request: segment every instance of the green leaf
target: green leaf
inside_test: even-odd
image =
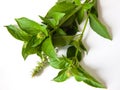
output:
[[[44,33],[40,32],[33,38],[33,43],[32,47],[35,47],[41,44],[42,42],[46,37],[46,35]]]
[[[93,79],[87,78],[89,79],[87,79],[82,82],[85,82],[87,84],[97,88],[107,88],[99,82]]]
[[[76,66],[73,66],[71,69],[73,77],[74,76],[76,80],[80,82],[81,81],[85,80],[86,79],[83,74],[84,73],[80,72]]]
[[[22,50],[22,55],[25,60],[29,55],[37,53],[38,47],[33,47],[34,43],[33,44],[34,40],[35,37],[32,37],[28,42],[24,42],[24,44]]]
[[[70,72],[66,69],[62,69],[64,70],[61,70],[58,74],[53,80],[57,82],[62,82],[66,80],[70,77]]]
[[[13,25],[6,26],[7,29],[11,35],[15,38],[19,40],[26,41],[28,41],[29,40],[31,36],[29,35],[25,32],[18,28],[14,25]]]
[[[44,26],[41,25],[34,21],[24,17],[16,19],[15,19],[21,29],[25,31],[27,33],[33,35],[35,35],[41,31],[46,34],[47,34],[47,32]]]
[[[54,12],[50,14],[49,17],[43,18],[41,18],[45,21],[43,22],[49,25],[53,28],[55,28],[56,25],[58,25],[61,19],[65,14],[65,13],[58,12]]]
[[[52,42],[53,40],[53,44],[55,47],[59,47],[67,45],[71,43],[74,38],[74,36],[54,36]]]
[[[112,40],[112,38],[108,32],[106,27],[99,21],[95,15],[90,13],[89,15],[90,23],[91,28],[98,34],[103,37],[108,39]]]
[[[84,74],[82,75],[86,78],[82,81],[85,82],[87,84],[97,88],[105,88],[105,86],[98,81],[89,74],[88,75],[88,71],[87,73],[82,67],[79,67],[78,70]]]
[[[53,58],[52,59],[51,57],[49,62],[51,66],[57,69],[62,69],[66,68],[69,64],[64,58],[60,58],[57,60]]]
[[[53,6],[48,12],[46,16],[47,17],[51,17],[51,14],[55,12],[65,13],[65,14],[69,11],[70,11],[76,7],[75,5],[69,2],[67,2],[63,1],[65,2],[55,3],[57,4]],[[69,6],[69,7],[68,8],[68,6]]]
[[[46,38],[42,44],[41,49],[42,47],[42,50],[45,54],[51,58],[57,59],[57,55],[54,48],[52,43],[51,38],[47,37],[49,38]]]

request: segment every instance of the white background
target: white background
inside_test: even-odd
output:
[[[38,15],[44,16],[51,6],[55,5],[53,4],[58,0],[0,0],[0,90],[53,90],[103,90],[105,89],[97,89],[89,86],[81,82],[77,82],[72,78],[62,83],[57,83],[53,81],[52,82],[52,78],[56,76],[58,72],[58,70],[54,69],[51,67],[47,67],[47,68],[41,76],[33,78],[31,76],[32,69],[35,67],[36,63],[39,59],[36,55],[33,55],[29,57],[26,61],[24,61],[21,54],[22,42],[19,41],[13,38],[3,26],[11,24],[15,24],[14,18],[17,18],[25,16],[38,22],[40,22]],[[89,28],[89,25],[87,28],[86,35],[84,40],[86,45],[89,50],[89,52],[81,63],[84,68],[100,81],[106,85],[108,87],[104,90],[118,90],[120,89],[120,0],[98,0],[99,6],[99,8],[100,20],[104,22],[107,26],[113,37],[113,38],[112,42],[99,36]]]

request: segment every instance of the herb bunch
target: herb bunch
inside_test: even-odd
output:
[[[100,88],[105,88],[105,86],[98,81],[93,77],[84,69],[81,67],[80,62],[83,58],[84,55],[87,50],[84,45],[83,43],[83,39],[84,33],[86,29],[87,23],[89,22],[92,29],[94,31],[101,36],[105,38],[110,40],[112,39],[106,27],[100,22],[98,18],[97,5],[97,0],[86,0],[83,2],[80,0],[58,0],[54,6],[48,11],[45,17],[40,16],[43,22],[39,23],[25,17],[15,19],[18,25],[10,25],[6,26],[6,27],[11,35],[15,38],[24,42],[22,49],[22,55],[25,60],[29,55],[33,54],[37,54],[41,59],[40,61],[33,71],[32,77],[33,76],[40,74],[46,65],[50,65],[56,69],[60,69],[60,71],[56,77],[53,80],[57,82],[62,82],[66,80],[72,76],[74,76],[77,81],[82,81],[92,86]],[[67,48],[66,55],[58,56],[58,54],[56,48],[66,47],[67,45]],[[84,26],[82,30],[79,30],[79,25],[84,21],[85,21]],[[76,33],[80,32],[79,33],[79,34]]]

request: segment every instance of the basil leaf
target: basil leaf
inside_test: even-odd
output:
[[[49,38],[46,38],[42,44],[41,49],[42,47],[42,50],[45,54],[51,58],[57,59],[57,55],[55,51],[52,43],[51,38],[47,37]]]
[[[56,12],[52,12],[54,13],[50,13],[52,14],[48,16],[50,17],[42,18],[44,20],[44,24],[45,23],[49,25],[53,28],[55,28],[55,26],[59,24],[59,22],[61,19],[65,14],[66,13]]]
[[[40,32],[33,38],[33,43],[32,47],[35,47],[41,44],[42,42],[46,37],[44,33]]]
[[[46,16],[47,17],[51,16],[52,13],[57,12],[65,13],[66,14],[69,10],[70,12],[72,8],[73,10],[76,6],[73,4],[69,2],[67,2],[63,1],[65,2],[55,3],[57,4],[53,6],[48,12]],[[69,6],[69,7],[68,8],[68,6]]]
[[[27,33],[33,35],[35,35],[41,31],[46,34],[47,34],[47,32],[45,28],[46,27],[44,27],[36,22],[24,17],[16,19],[15,19],[21,29]]]
[[[57,82],[62,82],[66,80],[70,77],[70,72],[66,69],[62,69],[64,70],[61,70],[58,74],[53,80]]]
[[[105,86],[103,85],[98,81],[90,75],[81,67],[79,67],[78,70],[84,74],[82,75],[86,78],[82,81],[85,82],[87,84],[97,88],[105,88]]]
[[[5,27],[7,28],[7,29],[11,35],[15,38],[19,40],[26,41],[28,41],[29,40],[31,36],[25,32],[18,28],[14,25],[10,25]]]
[[[50,58],[50,62],[49,62],[51,66],[57,69],[62,69],[66,68],[69,64],[70,63],[66,62],[64,58],[59,58],[59,60],[53,59],[55,58]]]
[[[97,88],[106,88],[106,87],[102,85],[102,84],[95,80],[91,78],[92,79],[89,78],[83,81],[84,82],[87,84]]]
[[[31,47],[33,46],[33,42],[34,38],[31,38],[28,42],[24,42],[24,44],[22,50],[22,55],[24,59],[25,60],[29,55],[37,53],[37,49],[39,48],[35,47]]]
[[[73,66],[71,70],[72,72],[73,77],[74,76],[76,80],[80,82],[81,81],[85,80],[86,79],[83,74],[84,73],[80,72],[76,66]]]
[[[99,21],[95,15],[90,13],[89,15],[90,23],[91,28],[98,34],[103,37],[108,39],[112,40],[112,38],[108,32],[106,27]]]
[[[56,47],[59,47],[67,45],[71,43],[74,37],[75,36],[54,36],[52,40],[53,41],[53,45]]]

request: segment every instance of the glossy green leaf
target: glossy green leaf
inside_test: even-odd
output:
[[[32,47],[33,43],[32,44],[32,39],[28,42],[24,42],[24,44],[22,50],[22,55],[24,59],[25,60],[29,55],[37,53],[37,48],[36,47]]]
[[[93,79],[87,78],[89,79],[84,80],[83,82],[84,82],[89,85],[97,88],[107,88],[99,82]]]
[[[55,12],[51,14],[51,18],[53,18],[55,20],[56,24],[54,25],[58,25],[60,20],[62,19],[60,18],[64,18],[62,17],[66,14],[65,13]]]
[[[41,44],[42,42],[46,37],[46,35],[44,33],[40,32],[33,38],[33,42],[32,40],[33,44],[32,47],[35,47]]]
[[[90,24],[91,27],[96,33],[105,38],[112,40],[112,38],[107,30],[107,29],[97,18],[94,14],[89,14]]]
[[[33,35],[35,35],[41,31],[46,34],[47,34],[47,32],[44,26],[41,25],[34,21],[24,17],[16,19],[15,19],[21,29],[25,31],[27,33]]]
[[[51,16],[52,13],[56,12],[65,13],[66,14],[69,10],[70,12],[72,8],[73,10],[76,6],[73,4],[69,2],[67,2],[63,1],[65,2],[55,3],[57,4],[53,6],[49,11],[46,16],[47,17]],[[69,6],[69,7],[68,8],[68,6]]]
[[[73,66],[71,70],[73,75],[77,81],[80,81],[78,82],[85,80],[86,79],[83,74],[84,73],[80,72],[76,66]]]
[[[48,37],[48,38],[43,41],[45,42],[43,42],[41,47],[43,52],[48,56],[51,58],[52,58],[56,59],[57,57],[55,50],[52,43],[51,38]]]
[[[62,69],[64,70],[61,70],[58,74],[53,80],[57,82],[62,82],[66,80],[70,77],[70,72],[66,69]]]
[[[18,27],[14,25],[10,25],[5,27],[7,28],[7,29],[11,35],[15,38],[19,40],[26,41],[28,41],[29,40],[31,36],[29,35],[25,32],[18,28]]]
[[[102,84],[89,74],[88,75],[88,71],[87,73],[82,67],[79,67],[78,70],[84,74],[82,75],[86,78],[82,81],[89,85],[97,88],[104,88],[106,87]]]
[[[49,25],[53,28],[55,28],[56,25],[58,25],[61,19],[65,14],[65,13],[58,12],[54,12],[50,14],[49,17],[43,18],[41,18],[45,21],[43,22]]]
[[[57,69],[62,69],[66,68],[69,64],[64,58],[60,58],[57,60],[53,58],[52,59],[51,57],[49,62],[51,66]]]
[[[55,47],[59,47],[67,45],[69,45],[72,41],[74,37],[75,36],[54,36],[53,39],[53,44]]]

